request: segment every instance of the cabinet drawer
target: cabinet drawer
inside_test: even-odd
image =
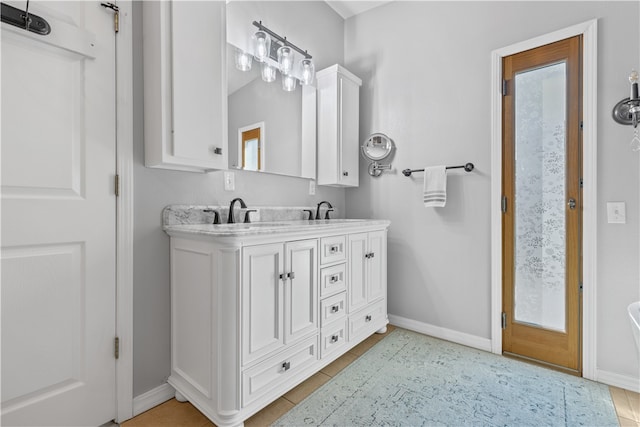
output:
[[[347,323],[345,318],[341,321],[330,325],[322,330],[321,335],[321,357],[323,358],[346,345],[346,339]]]
[[[320,283],[321,289],[321,297],[332,295],[346,290],[346,263],[342,263],[331,267],[326,267],[321,269]]]
[[[323,328],[329,324],[345,317],[346,313],[346,292],[345,292],[329,297],[321,301],[321,327]]]
[[[342,235],[340,236],[333,236],[329,237],[321,238],[321,264],[325,264],[342,261],[346,260],[346,236]]]
[[[243,371],[242,378],[242,386],[243,406],[246,406],[263,395],[269,393],[288,380],[296,377],[308,367],[318,360],[318,337],[315,335],[289,349],[266,360],[253,367]]]
[[[386,309],[386,301],[384,299],[380,301],[354,313],[349,316],[349,340],[352,341],[369,335],[384,326],[387,322]]]

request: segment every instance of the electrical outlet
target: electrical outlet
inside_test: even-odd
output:
[[[225,171],[223,175],[224,179],[224,190],[227,191],[235,191],[235,172]]]
[[[309,183],[309,195],[315,195],[316,193],[316,184],[315,180],[310,180]]]
[[[608,223],[625,224],[626,222],[626,202],[607,202],[607,211]]]

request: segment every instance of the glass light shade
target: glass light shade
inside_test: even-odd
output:
[[[275,81],[277,72],[275,67],[270,65],[265,62],[263,62],[261,68],[261,72],[262,80],[266,82],[271,82]]]
[[[295,90],[296,89],[297,79],[294,77],[290,75],[282,74],[282,87],[284,91],[290,92]]]
[[[249,54],[239,49],[236,49],[235,54],[235,65],[237,69],[243,71],[247,71],[251,70],[252,64],[252,55]]]
[[[315,74],[315,68],[313,62],[310,58],[305,58],[300,61],[301,73],[301,83],[305,85],[309,85],[313,82]]]
[[[640,99],[639,89],[638,86],[639,74],[636,70],[632,70],[632,71],[629,76],[629,81],[631,84],[630,100],[634,101]]]
[[[257,31],[253,37],[254,51],[254,55],[255,59],[259,62],[263,62],[269,57],[271,40],[268,34],[263,31]]]
[[[639,79],[639,74],[636,70],[632,70],[629,76],[629,82],[633,84],[633,83],[637,83]]]
[[[278,49],[277,54],[278,62],[281,73],[286,75],[290,74],[293,68],[294,60],[294,54],[293,49],[287,46],[282,46]]]

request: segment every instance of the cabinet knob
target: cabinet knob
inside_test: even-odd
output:
[[[376,253],[372,252],[369,254],[369,258],[374,258],[375,254]]]
[[[222,148],[213,146],[212,149],[213,153],[217,155],[222,155],[223,151]]]
[[[283,273],[279,275],[280,280],[285,281],[287,279],[287,275]]]
[[[294,279],[295,277],[295,273],[293,272],[291,272],[287,274],[287,277],[290,279]]]
[[[345,177],[349,175],[348,171],[343,171],[343,173],[342,173]]]
[[[365,321],[368,322],[372,320],[372,316],[371,315],[368,315],[365,317]]]
[[[330,253],[333,254],[337,253],[339,251],[339,247],[336,245],[334,245],[330,247],[329,250]]]
[[[334,283],[338,282],[339,278],[339,276],[337,275],[332,275],[330,279],[330,283]]]
[[[339,310],[339,306],[337,305],[335,305],[331,307],[331,312],[333,313],[337,313]]]
[[[331,338],[331,343],[334,343],[338,341],[339,340],[339,336],[337,335],[332,335]]]
[[[283,370],[286,371],[290,369],[290,362],[284,362],[282,365]]]

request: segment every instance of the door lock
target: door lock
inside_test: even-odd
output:
[[[576,208],[576,200],[572,198],[570,198],[567,204],[569,208],[570,209],[572,210]]]

